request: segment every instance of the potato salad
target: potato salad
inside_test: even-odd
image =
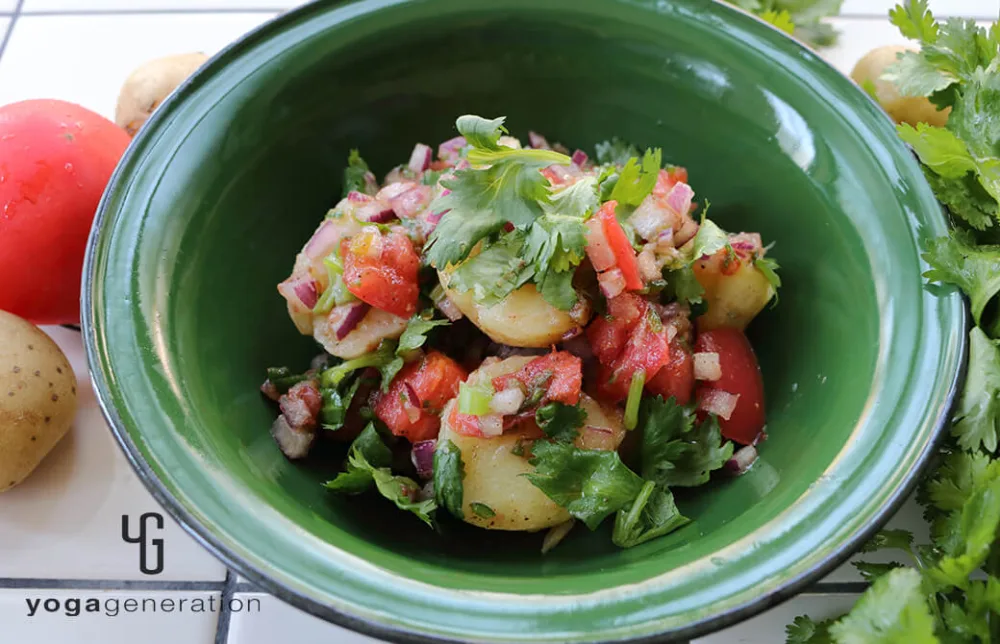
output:
[[[551,550],[578,522],[592,530],[614,514],[613,543],[628,548],[669,533],[687,523],[671,491],[746,472],[757,458],[755,447],[765,436],[764,392],[760,369],[743,329],[776,297],[778,267],[758,233],[727,233],[706,216],[708,202],[698,199],[684,167],[664,163],[661,149],[641,150],[616,138],[597,145],[594,156],[580,150],[573,152],[531,131],[524,142],[508,135],[503,118],[458,117],[457,136],[433,148],[418,142],[408,160],[379,181],[356,150],[349,155],[342,199],[324,217],[296,257],[290,276],[276,287],[298,332],[313,337],[323,351],[307,366],[270,368],[261,390],[280,410],[270,432],[288,459],[305,459],[320,442],[342,442],[347,452],[339,473],[324,485],[334,494],[357,495],[359,504],[389,502],[427,523],[460,520],[487,530],[547,531],[541,550]]]

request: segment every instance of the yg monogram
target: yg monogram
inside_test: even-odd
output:
[[[122,515],[122,539],[127,543],[140,544],[140,571],[147,575],[158,575],[164,570],[164,543],[162,538],[149,539],[147,533],[147,526],[148,520],[153,520],[156,524],[155,529],[163,530],[163,518],[160,513],[143,513],[139,518],[139,533],[136,537],[131,536],[130,519],[128,515]],[[149,553],[151,545],[154,553],[152,568],[149,564]]]

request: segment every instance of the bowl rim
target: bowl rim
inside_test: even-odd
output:
[[[154,129],[188,93],[240,52],[315,12],[319,14],[339,6],[355,5],[369,7],[365,14],[409,3],[415,0],[313,0],[262,23],[216,53],[166,99],[132,141],[113,172],[101,199],[87,243],[81,293],[81,329],[91,381],[102,413],[124,455],[149,492],[190,536],[229,568],[250,581],[252,585],[312,615],[369,636],[397,642],[430,644],[472,641],[414,630],[372,618],[355,615],[331,606],[272,577],[240,555],[206,524],[201,523],[169,489],[142,455],[113,400],[113,390],[99,346],[101,325],[95,300],[100,281],[97,277],[97,256],[101,248],[101,235],[111,210],[112,201],[135,156],[139,157]],[[774,592],[761,594],[720,613],[708,614],[668,633],[654,632],[599,641],[638,644],[690,639],[736,624],[790,599],[846,561],[892,517],[915,488],[933,453],[937,450],[966,377],[968,358],[968,334],[971,324],[967,299],[959,297],[960,315],[964,321],[958,339],[956,369],[949,382],[943,404],[924,445],[894,491],[869,517],[865,526],[834,546],[815,565],[777,584]],[[758,23],[799,49],[800,55],[846,79],[842,73],[816,53],[748,11],[714,0],[710,0],[713,10]],[[492,637],[489,642],[524,641]],[[672,0],[680,4],[691,4],[696,0]],[[946,219],[944,207],[939,205],[941,214]],[[874,106],[876,101],[865,95]]]

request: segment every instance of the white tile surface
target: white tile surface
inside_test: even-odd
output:
[[[140,641],[144,644],[213,644],[220,604],[219,593],[193,592],[121,592],[90,590],[0,590],[0,622],[3,626],[0,640],[6,643],[38,642],[48,644],[134,644]],[[29,603],[36,608],[31,617]],[[46,604],[54,611],[46,610]]]
[[[160,507],[137,478],[114,439],[100,412],[89,380],[79,332],[58,327],[45,328],[65,352],[77,376],[79,408],[73,428],[25,482],[2,495],[0,502],[0,578],[131,579],[170,581],[224,581],[225,567],[187,535]],[[138,517],[145,512],[158,512],[164,516],[164,529],[160,531],[149,525],[149,537],[163,539],[164,571],[153,577],[139,572],[139,545],[121,540],[122,514],[132,515],[132,536],[138,534]]]
[[[0,13],[4,13],[13,12],[16,5],[16,0],[0,0]],[[2,35],[3,31],[6,26],[5,22],[0,18],[0,39],[2,39]]]
[[[236,593],[233,598],[245,602],[256,597],[261,603],[260,611],[245,611],[231,615],[228,644],[272,644],[276,642],[295,642],[299,644],[371,644],[380,641],[342,628],[305,613],[266,594],[254,593]]]
[[[1000,12],[1000,0],[929,0],[929,7],[937,17],[956,16],[989,19],[997,17]],[[899,4],[898,0],[845,0],[842,7],[842,15],[848,15],[886,17],[892,8]]]
[[[261,10],[282,10],[303,4],[306,0],[25,0],[22,10],[27,13],[42,12],[46,13],[100,11],[192,11],[209,11],[213,10],[232,11]]]
[[[805,594],[794,598],[764,614],[725,630],[693,641],[692,644],[777,644],[785,641],[785,627],[800,615],[807,615],[818,621],[824,619],[838,617],[851,609],[858,596],[848,595]]]
[[[17,21],[5,53],[0,61],[0,104],[31,98],[58,98],[78,103],[112,119],[120,87],[131,71],[145,61],[170,54],[200,51],[211,54],[271,17],[272,13],[228,13],[224,14],[173,14],[62,16],[24,16]]]

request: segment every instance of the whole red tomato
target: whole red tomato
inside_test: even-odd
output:
[[[31,100],[0,107],[0,277],[0,308],[39,324],[77,323],[80,318],[79,304],[82,267],[86,243],[99,201],[112,172],[130,140],[129,136],[110,121],[78,105],[56,100]]]

